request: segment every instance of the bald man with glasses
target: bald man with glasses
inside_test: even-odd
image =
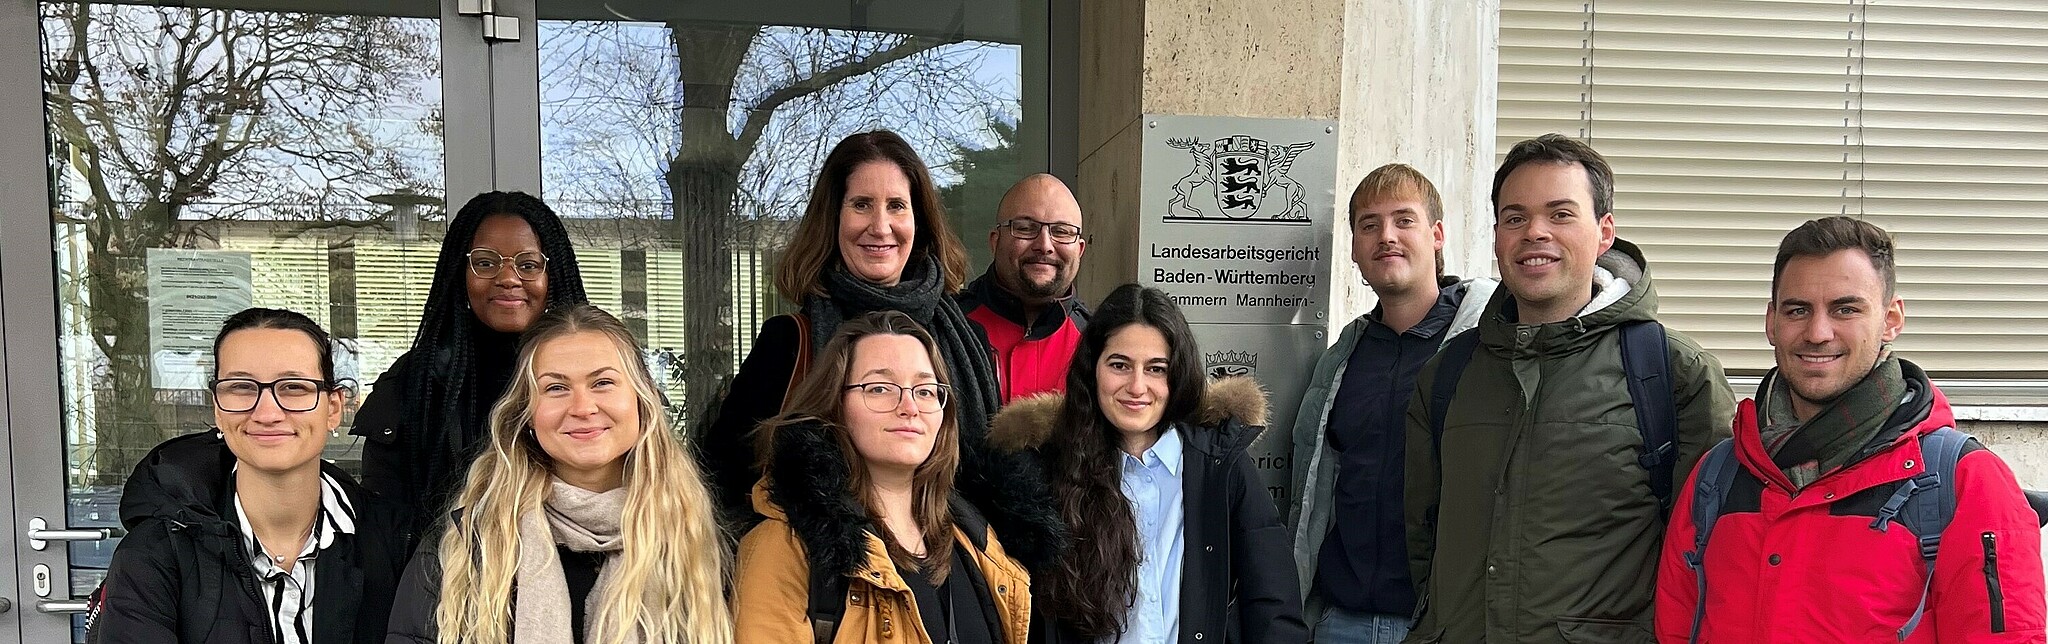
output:
[[[962,309],[985,329],[990,344],[995,351],[1003,403],[1046,391],[1064,391],[1065,373],[1089,313],[1072,288],[1087,244],[1082,234],[1082,214],[1074,195],[1060,179],[1048,174],[1034,174],[1018,182],[1004,196],[998,207],[998,223],[988,236],[993,263],[985,273],[964,288],[959,297]]]

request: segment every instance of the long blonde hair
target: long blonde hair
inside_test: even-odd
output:
[[[462,514],[441,535],[439,549],[444,574],[436,620],[440,641],[455,644],[504,644],[510,641],[510,620],[518,560],[520,516],[540,510],[550,493],[550,459],[530,434],[531,402],[538,385],[532,364],[538,345],[577,333],[598,332],[612,341],[626,366],[638,403],[641,436],[626,456],[622,480],[627,494],[620,525],[625,547],[612,565],[620,566],[589,622],[593,641],[613,642],[636,630],[644,641],[731,644],[733,633],[725,592],[731,550],[717,523],[712,500],[696,464],[675,434],[635,341],[620,321],[592,305],[574,305],[546,312],[527,332],[518,355],[518,370],[510,388],[491,410],[488,449],[475,460],[454,506]]]

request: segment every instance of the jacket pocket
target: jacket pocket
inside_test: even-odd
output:
[[[1557,627],[1563,640],[1575,644],[1655,644],[1654,634],[1647,623],[1626,620],[1566,617],[1558,617]]]
[[[1983,549],[1984,571],[1988,595],[1991,633],[2003,633],[2006,629],[2005,608],[1998,567],[1997,534],[1988,531],[1981,534],[1981,541]]]

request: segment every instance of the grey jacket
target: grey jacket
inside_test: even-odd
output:
[[[1342,330],[1333,343],[1319,358],[1296,416],[1292,433],[1292,490],[1288,518],[1293,531],[1293,552],[1306,609],[1304,617],[1310,625],[1319,622],[1323,607],[1311,594],[1321,550],[1330,528],[1337,458],[1327,442],[1327,421],[1349,360],[1368,324],[1368,316],[1361,315]],[[1469,278],[1457,283],[1468,288],[1454,318],[1441,337],[1446,340],[1476,326],[1499,283],[1491,278]]]

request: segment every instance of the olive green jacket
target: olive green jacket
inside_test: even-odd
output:
[[[1430,399],[1441,354],[1423,367],[1408,412],[1405,509],[1411,571],[1418,588],[1418,622],[1407,640],[1413,643],[1651,643],[1655,570],[1666,519],[1637,459],[1642,446],[1620,356],[1620,324],[1656,316],[1656,298],[1645,260],[1635,246],[1620,239],[1598,262],[1595,281],[1603,286],[1585,312],[1564,321],[1539,325],[1517,325],[1508,287],[1496,292],[1477,328],[1481,340],[1451,402],[1439,448],[1431,436]],[[1735,403],[1719,362],[1682,333],[1668,329],[1669,375],[1678,414],[1678,456],[1672,489],[1683,489],[1688,473],[1709,447],[1729,436]]]

